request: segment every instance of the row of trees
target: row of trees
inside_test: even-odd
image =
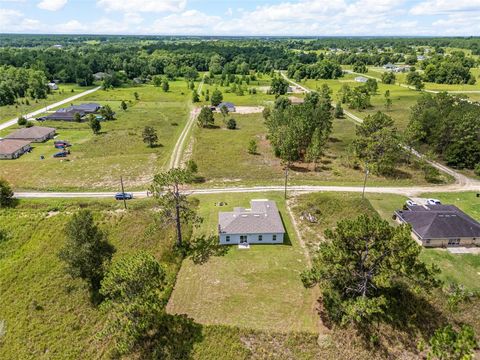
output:
[[[335,79],[341,77],[343,73],[341,66],[337,62],[330,60],[326,59],[322,59],[315,63],[310,64],[294,63],[288,67],[288,76],[295,79],[297,81],[299,81],[306,78],[311,79]]]
[[[439,94],[423,94],[412,109],[410,120],[407,130],[409,144],[413,146],[426,143],[452,167],[474,169],[476,165],[480,163],[480,107],[476,104],[446,93]]]
[[[21,67],[17,68],[12,66],[0,66],[0,106],[15,104],[18,98],[25,97],[29,97],[33,99],[41,99],[46,98],[49,90],[47,84],[47,79],[45,75],[41,70],[29,69]]]

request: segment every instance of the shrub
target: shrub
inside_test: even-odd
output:
[[[235,119],[231,118],[227,121],[227,128],[231,130],[237,129],[236,128],[237,124]]]
[[[480,176],[480,163],[478,163],[475,167],[474,171],[475,175]]]
[[[27,119],[25,117],[21,116],[20,116],[17,121],[17,124],[20,126],[25,126],[27,123]]]

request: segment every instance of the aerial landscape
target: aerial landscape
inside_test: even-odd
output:
[[[480,360],[480,2],[433,0],[392,1],[346,0],[189,1],[185,0],[0,0],[0,359],[165,359],[170,360],[303,359],[397,359]]]

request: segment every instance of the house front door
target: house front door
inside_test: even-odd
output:
[[[241,235],[240,238],[240,244],[243,244],[248,243],[247,236],[245,235]]]

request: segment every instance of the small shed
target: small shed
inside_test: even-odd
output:
[[[58,86],[55,82],[51,82],[46,85],[48,86],[50,90],[58,90]]]
[[[229,102],[221,102],[216,108],[217,111],[220,112],[222,108],[222,107],[226,107],[229,113],[230,112],[235,112],[236,110],[236,109],[233,103]]]
[[[43,142],[49,139],[52,139],[55,135],[56,129],[54,128],[46,127],[35,126],[27,128],[21,128],[6,136],[6,139],[19,140],[26,140],[30,142]]]
[[[24,140],[20,140],[4,139],[0,141],[0,160],[11,159],[16,159],[22,155],[26,152],[30,151],[31,147],[30,145],[30,141]]]

